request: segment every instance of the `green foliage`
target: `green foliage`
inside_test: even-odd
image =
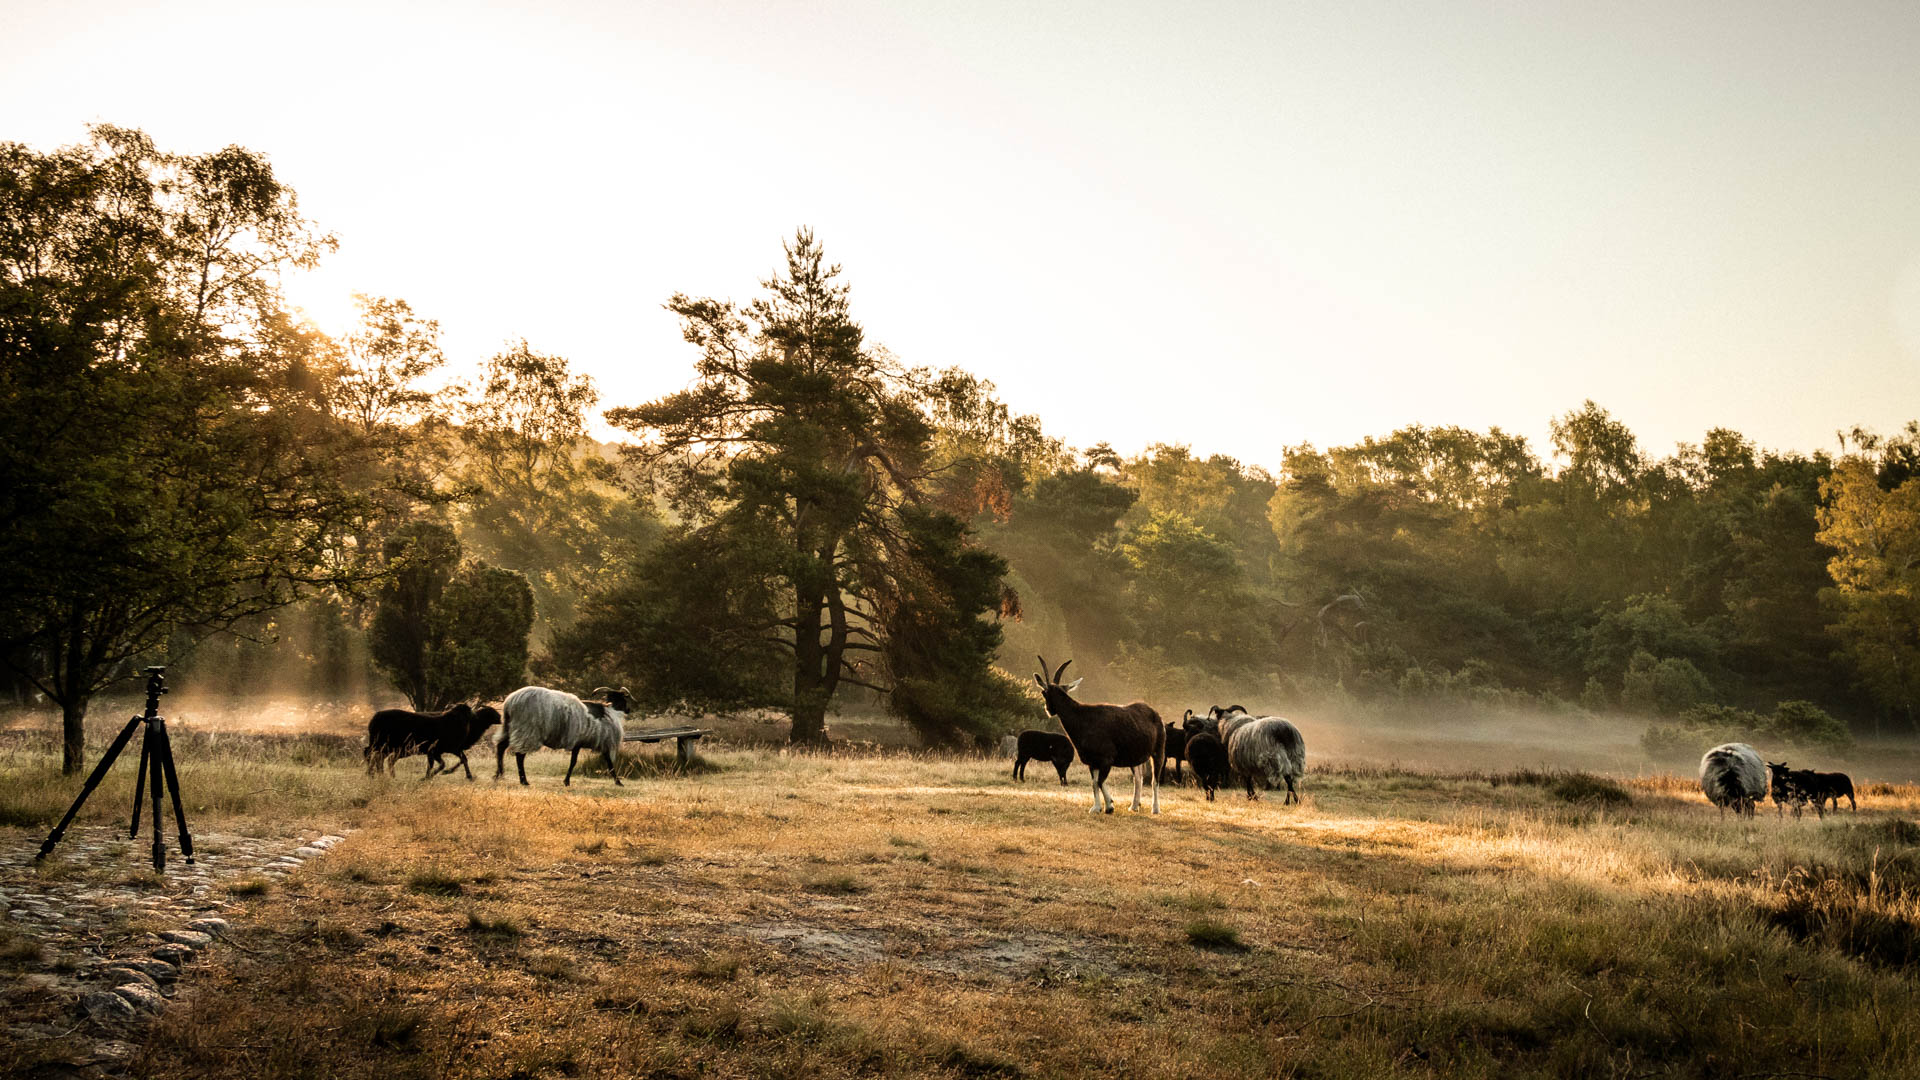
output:
[[[368,633],[373,662],[418,710],[439,710],[457,701],[501,696],[523,682],[528,660],[527,642],[533,619],[533,594],[522,574],[473,562],[461,565],[461,547],[451,528],[435,521],[411,522],[387,542],[388,573]]]
[[[1629,661],[1622,681],[1621,704],[1627,708],[1644,714],[1675,715],[1711,699],[1713,691],[1709,682],[1689,660],[1673,657],[1656,660],[1652,654],[1643,650],[1635,653]]]
[[[608,419],[644,440],[628,456],[652,488],[686,522],[695,544],[751,550],[749,590],[778,599],[777,618],[725,627],[726,636],[775,640],[790,653],[792,738],[799,743],[824,740],[826,710],[843,684],[888,691],[869,655],[886,652],[890,613],[921,612],[938,587],[916,586],[912,510],[928,505],[936,413],[942,405],[975,418],[983,416],[978,385],[961,386],[901,367],[885,350],[870,348],[851,314],[849,292],[809,231],[801,230],[786,248],[785,272],[763,282],[764,294],[741,309],[729,302],[676,295],[667,306],[681,319],[685,338],[698,349],[694,387],[636,407],[611,410]],[[908,659],[908,678],[933,677]],[[926,694],[921,715],[943,696]]]
[[[0,550],[0,655],[65,708],[66,768],[78,768],[87,700],[139,658],[158,657],[178,631],[200,637],[289,604],[317,585],[348,583],[354,570],[339,541],[370,503],[349,481],[370,449],[333,418],[319,372],[328,364],[324,343],[286,318],[276,287],[279,271],[312,265],[333,244],[299,215],[295,198],[261,155],[236,147],[194,156],[165,153],[141,132],[97,125],[91,143],[41,154],[15,143],[0,146],[0,348]]]
[[[783,656],[765,628],[778,624],[777,598],[766,583],[775,575],[771,565],[783,555],[770,537],[735,534],[727,544],[717,544],[701,533],[683,530],[620,562],[601,587],[584,598],[577,620],[557,632],[539,670],[562,682],[630,686],[640,702],[658,707],[682,703],[699,708],[784,704],[789,691],[782,685]]]
[[[432,611],[426,661],[427,685],[434,709],[465,699],[496,699],[524,684],[528,662],[528,640],[534,617],[534,596],[525,576],[515,571],[468,561],[451,577]]]
[[[1032,699],[1009,688],[1012,679],[991,666],[1002,636],[1000,625],[981,616],[998,613],[1002,602],[1007,561],[972,542],[966,523],[948,513],[907,507],[899,515],[905,545],[889,568],[890,584],[885,605],[883,656],[891,678],[890,711],[905,720],[931,745],[950,745],[968,741],[985,746],[1033,717]]]
[[[1820,542],[1835,550],[1827,566],[1835,584],[1827,599],[1838,620],[1830,629],[1843,642],[1849,659],[1879,702],[1902,710],[1912,723],[1920,696],[1920,477],[1888,485],[1882,469],[1866,456],[1856,455],[1841,461],[1822,485],[1824,503],[1818,514]]]
[[[1767,733],[1798,748],[1842,753],[1853,748],[1855,740],[1852,733],[1844,723],[1807,700],[1780,701],[1767,727]]]

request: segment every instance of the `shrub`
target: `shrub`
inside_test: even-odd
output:
[[[1689,660],[1671,657],[1657,660],[1649,653],[1642,651],[1634,654],[1623,677],[1621,703],[1628,708],[1659,715],[1675,715],[1709,700],[1713,695],[1712,685]]]
[[[1762,737],[1768,728],[1767,720],[1755,712],[1728,706],[1696,705],[1683,711],[1672,722],[1651,724],[1639,741],[1648,754],[1655,757],[1697,754],[1712,746],[1731,741],[1751,742]]]
[[[1844,723],[1808,701],[1793,700],[1779,703],[1766,727],[1766,734],[1787,742],[1798,748],[1841,752],[1853,748],[1855,740],[1852,733]]]

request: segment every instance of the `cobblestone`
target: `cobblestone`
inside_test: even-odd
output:
[[[215,833],[195,834],[196,860],[190,865],[171,850],[165,872],[157,876],[150,869],[150,842],[128,841],[121,826],[73,827],[44,863],[33,862],[43,835],[15,829],[0,831],[0,934],[40,945],[39,959],[22,962],[19,977],[0,982],[0,1015],[36,1014],[41,1023],[17,1024],[7,1030],[20,1039],[87,1034],[92,1041],[91,1058],[73,1061],[74,1075],[111,1076],[132,1056],[131,1045],[117,1037],[163,1010],[184,970],[199,955],[216,953],[234,928],[222,914],[230,908],[224,887],[238,880],[264,878],[280,881],[343,841],[343,837],[310,833],[274,839]]]

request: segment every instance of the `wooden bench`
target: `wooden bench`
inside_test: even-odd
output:
[[[657,743],[670,739],[675,740],[677,762],[684,768],[694,756],[694,743],[712,730],[689,727],[682,727],[638,730],[625,732],[623,742]]]

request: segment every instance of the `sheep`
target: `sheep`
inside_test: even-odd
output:
[[[476,710],[463,701],[437,714],[424,714],[402,709],[379,710],[368,723],[368,742],[363,754],[369,774],[378,773],[383,765],[390,775],[398,759],[420,753],[430,757],[423,781],[442,771],[450,771],[441,755],[452,754],[458,758],[469,779],[473,779],[465,754],[492,725],[500,721],[500,713],[487,705]]]
[[[1238,728],[1256,719],[1243,706],[1234,705],[1223,708],[1216,705],[1209,708],[1208,719],[1210,730],[1225,744],[1230,744],[1231,735]]]
[[[1058,718],[1080,760],[1088,766],[1093,786],[1093,813],[1109,813],[1114,813],[1114,802],[1103,786],[1112,767],[1127,767],[1133,772],[1134,794],[1131,809],[1138,811],[1141,807],[1140,765],[1151,764],[1152,814],[1158,814],[1158,782],[1165,763],[1165,729],[1156,711],[1139,701],[1128,705],[1081,704],[1069,696],[1082,680],[1063,686],[1058,681],[1071,660],[1060,665],[1050,678],[1038,673],[1033,677],[1042,690],[1048,713]],[[1046,660],[1040,657],[1042,672],[1047,670]]]
[[[1255,788],[1256,778],[1270,789],[1284,785],[1288,791],[1283,804],[1300,802],[1296,784],[1304,774],[1305,754],[1304,740],[1296,726],[1281,717],[1240,718],[1234,715],[1223,727],[1227,733],[1226,746],[1230,766],[1243,779],[1250,801],[1259,798]]]
[[[1017,738],[1017,754],[1012,778],[1023,781],[1027,762],[1032,759],[1047,760],[1055,766],[1062,786],[1067,785],[1067,773],[1074,760],[1073,742],[1063,735],[1032,729],[1020,732]]]
[[[1775,763],[1767,762],[1771,783],[1771,796],[1776,806],[1777,816],[1782,816],[1786,805],[1791,803],[1797,819],[1807,801],[1806,794],[1795,781],[1795,776],[1785,763]]]
[[[616,761],[624,735],[624,722],[631,700],[627,689],[596,688],[594,694],[604,694],[607,701],[585,701],[568,693],[537,686],[527,686],[513,692],[504,701],[502,727],[496,741],[496,782],[504,772],[504,755],[510,746],[514,751],[521,785],[529,784],[524,769],[524,756],[544,746],[572,751],[563,786],[569,786],[581,749],[600,750],[615,785],[622,786]]]
[[[1169,721],[1166,725],[1166,758],[1172,762],[1173,777],[1175,782],[1179,783],[1183,780],[1182,765],[1187,756],[1186,749],[1188,738],[1184,717],[1182,725],[1176,726]],[[1192,717],[1192,710],[1187,710],[1186,717]]]
[[[1208,801],[1214,801],[1216,790],[1230,780],[1230,769],[1227,749],[1214,734],[1205,730],[1190,731],[1186,744],[1187,759],[1192,768],[1192,773],[1204,790]]]
[[[1838,798],[1843,795],[1849,799],[1850,809],[1858,812],[1853,783],[1847,774],[1836,772],[1824,772],[1803,771],[1799,783],[1808,794],[1816,809],[1823,818],[1822,804],[1830,798],[1837,813],[1838,807]]]
[[[1700,765],[1699,776],[1702,789],[1709,801],[1720,808],[1723,817],[1728,808],[1752,818],[1756,801],[1767,794],[1769,784],[1764,762],[1751,746],[1743,743],[1726,743],[1711,749],[1704,754]]]
[[[1786,763],[1768,763],[1768,767],[1773,776],[1775,798],[1777,803],[1783,780],[1795,802],[1795,813],[1798,818],[1805,803],[1811,802],[1820,818],[1824,818],[1824,805],[1830,798],[1837,812],[1839,796],[1845,795],[1849,800],[1851,809],[1858,810],[1851,778],[1843,773],[1824,773],[1811,770],[1789,770]]]

